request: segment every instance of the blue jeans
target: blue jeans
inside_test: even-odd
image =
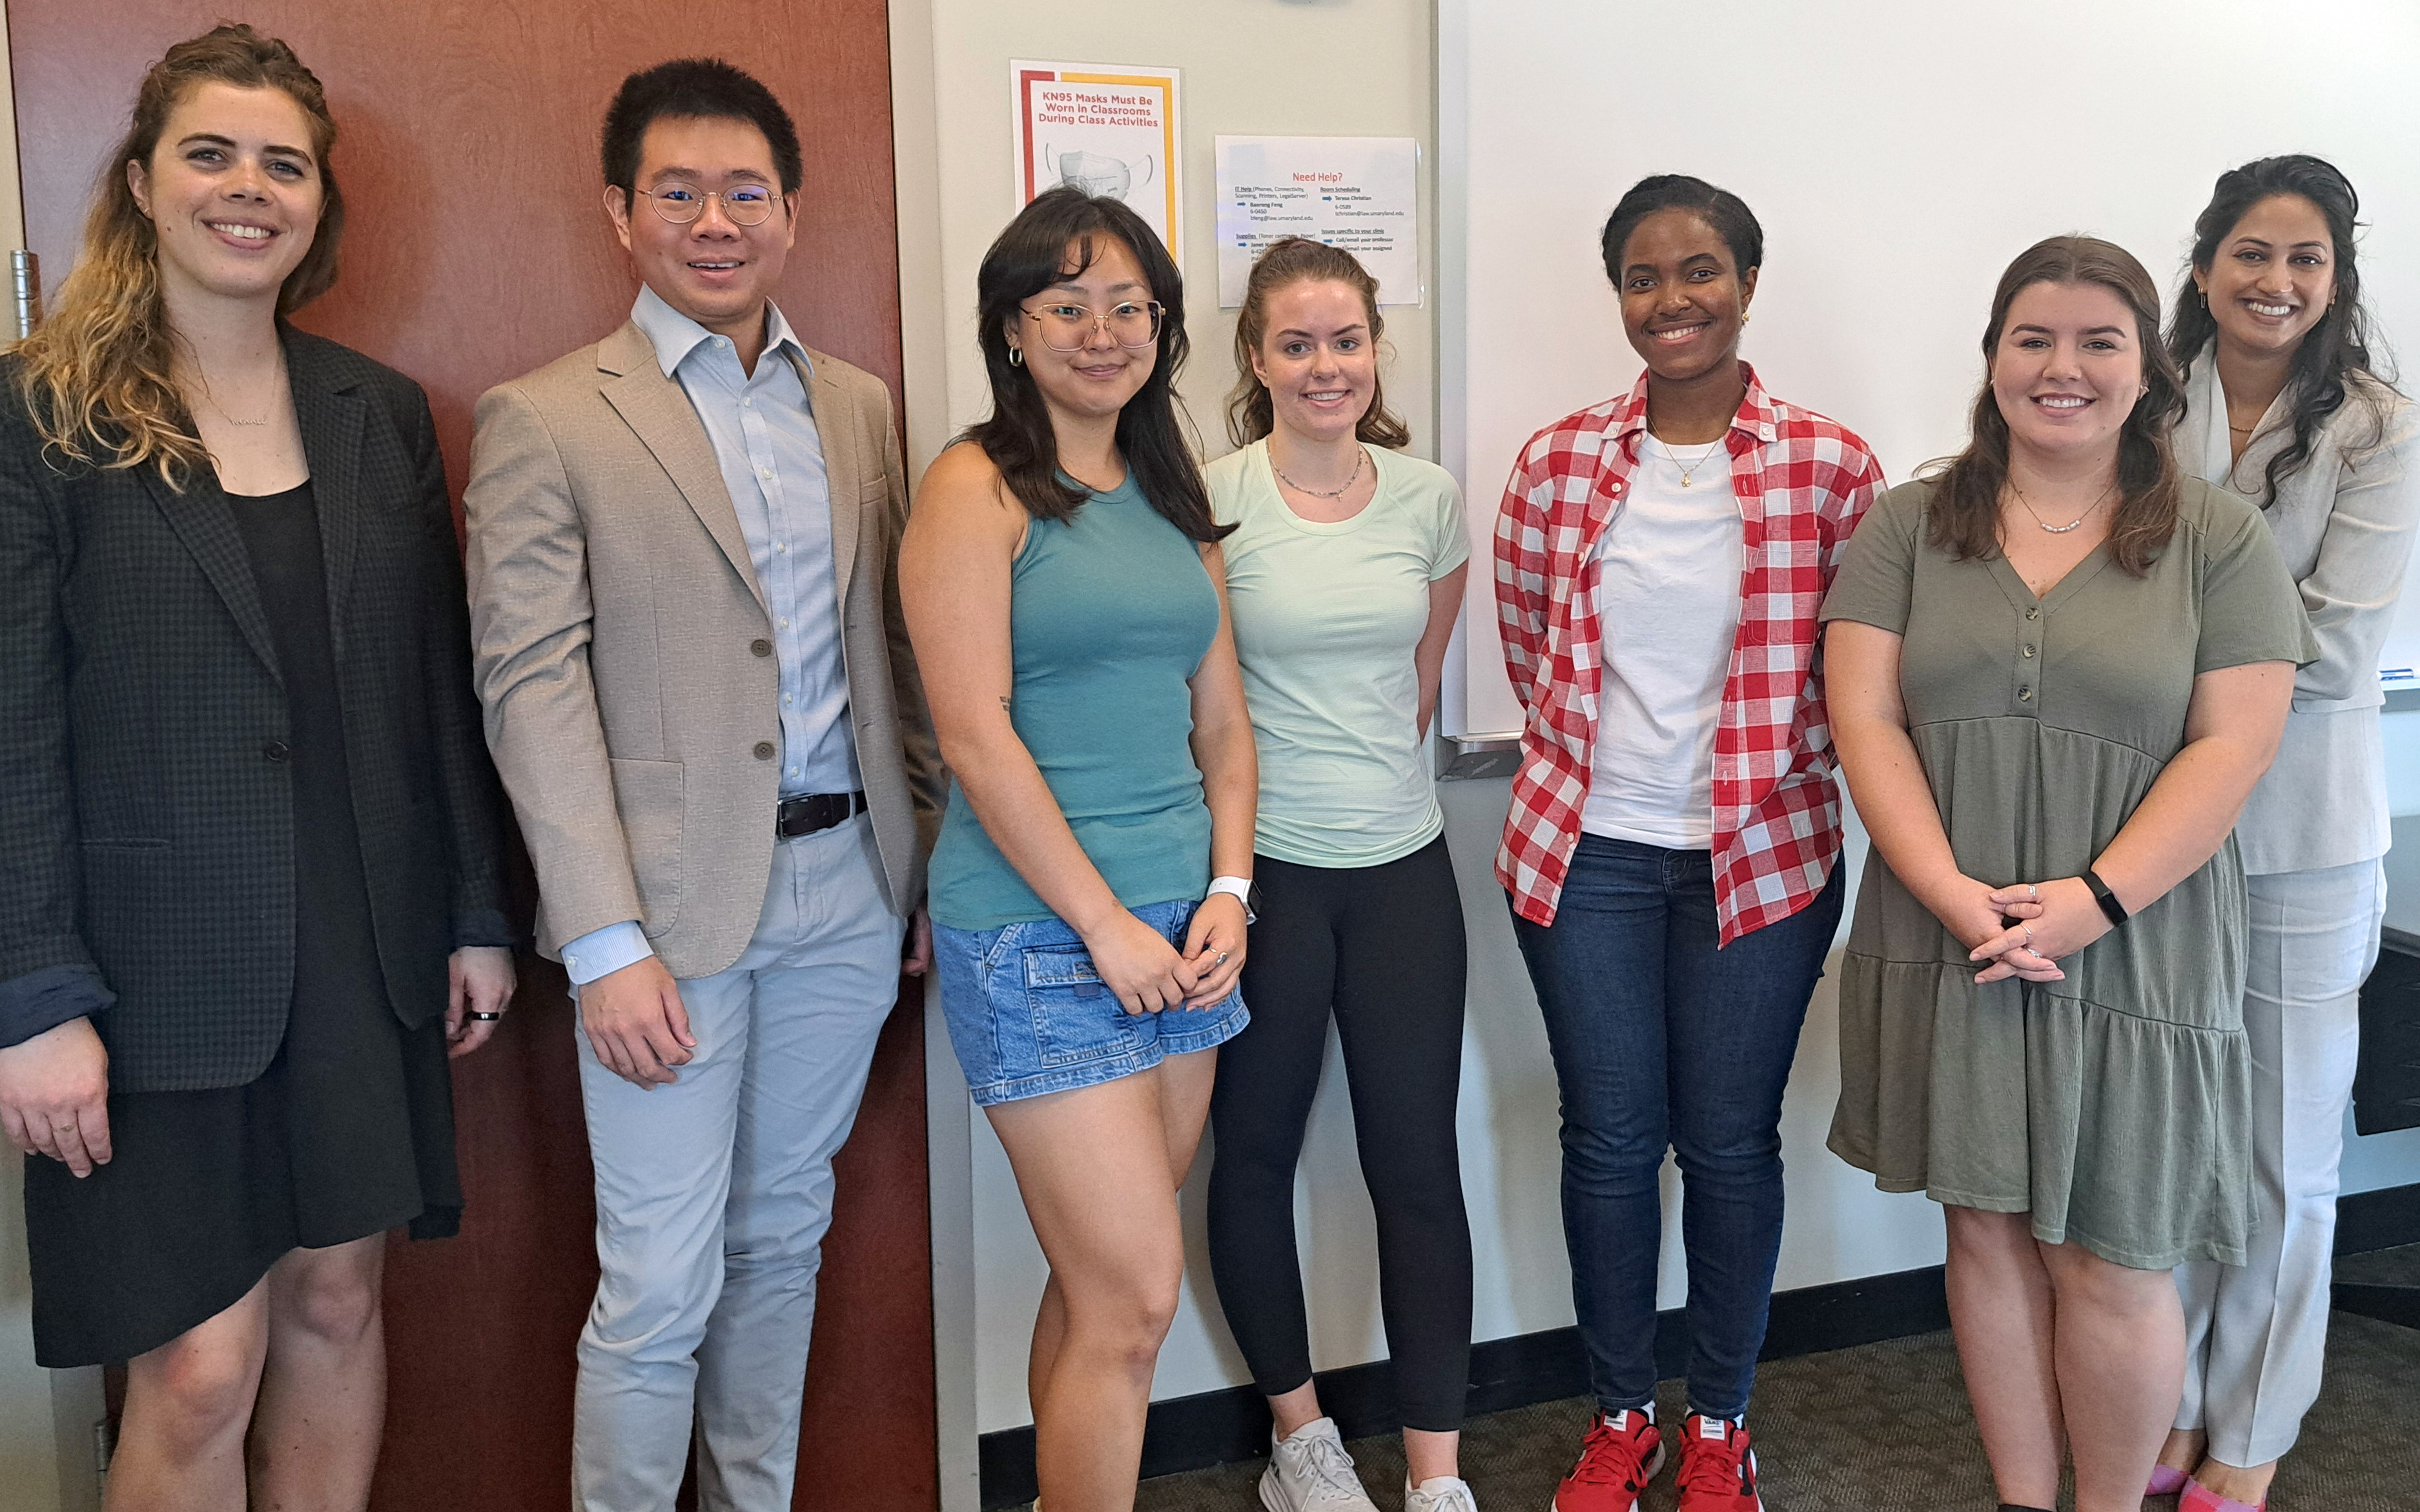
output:
[[[1547,1027],[1561,1098],[1562,1201],[1577,1320],[1596,1398],[1607,1413],[1646,1406],[1655,1386],[1656,1288],[1661,1239],[1660,1170],[1668,1147],[1683,1177],[1690,1411],[1715,1417],[1745,1412],[1762,1344],[1784,1215],[1779,1125],[1782,1097],[1807,1005],[1842,913],[1842,882],[1838,869],[1809,906],[1719,949],[1710,855],[1582,835],[1551,927],[1513,918]]]

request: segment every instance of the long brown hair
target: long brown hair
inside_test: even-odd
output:
[[[1228,403],[1227,429],[1233,443],[1241,448],[1268,435],[1274,429],[1274,399],[1251,362],[1266,334],[1268,301],[1278,292],[1297,283],[1335,281],[1352,286],[1361,297],[1373,347],[1384,337],[1384,320],[1379,309],[1377,282],[1350,252],[1301,237],[1286,237],[1265,247],[1250,271],[1235,332],[1234,349],[1239,377]],[[1398,450],[1412,440],[1407,424],[1386,407],[1381,381],[1373,367],[1371,402],[1357,425],[1357,440]]]
[[[104,162],[76,266],[62,284],[54,311],[17,349],[17,379],[52,465],[129,469],[151,464],[173,488],[209,461],[172,376],[175,335],[166,317],[159,276],[157,233],[127,182],[130,162],[148,168],[170,115],[192,90],[206,83],[283,90],[302,110],[309,125],[324,199],[314,242],[284,283],[276,308],[282,317],[326,291],[335,280],[344,206],[328,157],[336,133],[320,84],[286,43],[240,24],[226,24],[171,47],[144,75],[125,136]]]
[[[2114,293],[2133,315],[2145,389],[2121,429],[2118,472],[2119,495],[2108,539],[2113,558],[2128,574],[2140,577],[2173,534],[2180,501],[2181,476],[2170,446],[2170,428],[2184,408],[2179,370],[2160,338],[2160,298],[2149,274],[2132,255],[2107,240],[2068,235],[2040,241],[2016,257],[1998,282],[1982,344],[1987,374],[1972,410],[1970,442],[1936,472],[1928,512],[1931,543],[1961,561],[1999,555],[1999,497],[2009,476],[2010,436],[1990,377],[2011,302],[2034,285],[2093,285]]]

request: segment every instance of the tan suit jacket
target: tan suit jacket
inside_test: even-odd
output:
[[[675,978],[705,977],[731,966],[752,939],[769,875],[782,736],[770,618],[710,440],[676,378],[665,377],[646,335],[628,323],[610,336],[481,397],[466,506],[474,664],[489,743],[539,878],[538,947],[551,958],[589,931],[634,918]],[[888,391],[876,378],[814,351],[808,385],[827,463],[845,674],[858,761],[892,906],[903,915],[923,900],[924,866],[939,819],[943,777],[893,579],[908,492]]]

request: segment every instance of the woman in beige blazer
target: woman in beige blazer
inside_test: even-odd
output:
[[[2300,669],[2279,755],[2245,807],[2237,832],[2250,891],[2251,952],[2243,1014],[2253,1062],[2255,1237],[2243,1267],[2193,1261],[2177,1272],[2186,1308],[2188,1361],[2181,1408],[2150,1491],[2181,1492],[2188,1512],[2257,1509],[2319,1388],[2328,1317],[2338,1159],[2357,1055],[2359,987],[2376,959],[2384,903],[2383,858],[2389,838],[2377,668],[2420,515],[2420,412],[2373,372],[2354,242],[2358,196],[2340,172],[2315,157],[2289,155],[2260,160],[2222,175],[2195,227],[2190,284],[2180,291],[2167,341],[2187,377],[2187,409],[2173,440],[2181,466],[2257,503],[2301,594],[2321,656]]]

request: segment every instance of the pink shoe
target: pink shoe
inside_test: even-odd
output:
[[[2179,1506],[2179,1512],[2265,1512],[2267,1502],[2254,1505],[2221,1497],[2211,1491],[2196,1480],[2187,1477]]]
[[[2178,1495],[2187,1484],[2188,1477],[2186,1473],[2164,1464],[2156,1464],[2151,1472],[2145,1494],[2148,1498]]]

